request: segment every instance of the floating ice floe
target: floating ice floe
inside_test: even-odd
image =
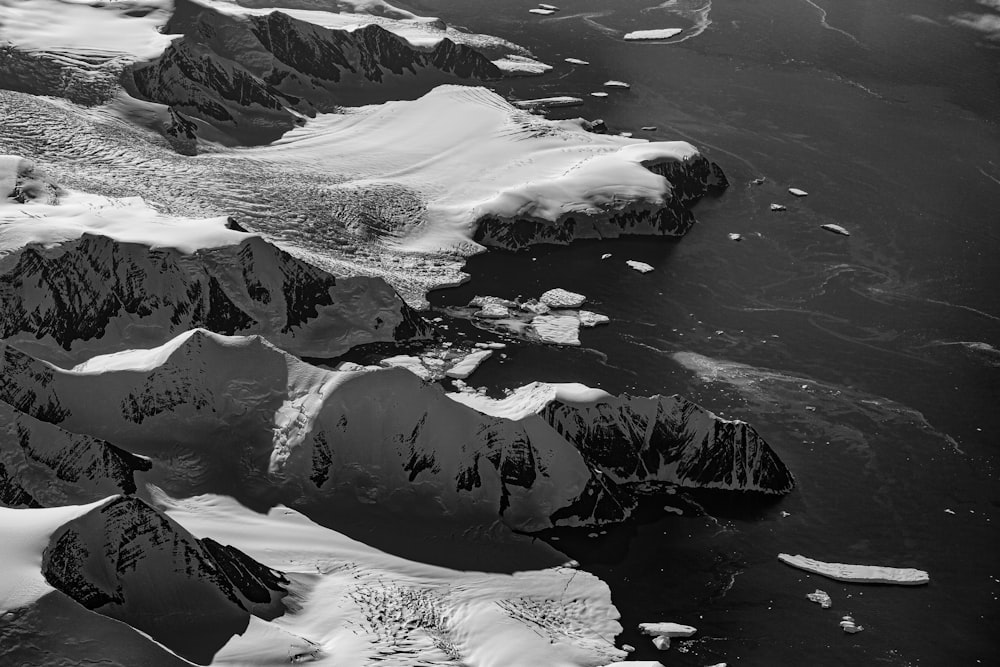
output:
[[[857,625],[852,616],[844,616],[839,625],[845,633],[854,634],[863,631],[863,626]]]
[[[589,61],[571,57],[569,58],[565,58],[565,62],[576,65],[586,66],[587,65],[591,65]]]
[[[602,324],[610,323],[610,318],[604,315],[588,311],[580,310],[577,314],[581,327],[590,328]]]
[[[579,337],[580,319],[571,315],[539,315],[532,319],[531,326],[540,339],[544,342],[560,345],[580,345]]]
[[[804,197],[809,195],[806,191],[796,188],[789,188],[788,191],[791,194],[797,197]]]
[[[643,131],[655,131],[657,130],[657,126],[644,126],[640,128]]]
[[[800,555],[791,555],[782,553],[777,556],[785,564],[836,580],[858,583],[871,583],[913,585],[928,584],[929,576],[927,572],[912,568],[898,568],[882,566],[858,565],[823,562]]]
[[[602,84],[606,87],[625,89],[629,89],[631,85],[623,81],[617,80],[609,80]]]
[[[612,255],[611,253],[605,253],[601,255],[601,260],[605,260],[613,256]]]
[[[582,305],[586,300],[586,296],[565,290],[561,288],[556,288],[549,290],[542,294],[539,300],[546,305],[552,308],[576,308]]]
[[[626,263],[629,267],[641,273],[647,273],[653,271],[654,267],[646,263],[640,261],[632,260],[627,260]]]
[[[770,204],[770,210],[774,212],[778,212],[787,210],[785,206],[780,204],[775,203],[771,203],[773,204]]]
[[[624,131],[619,133],[619,136],[626,137],[626,138],[634,136],[633,135],[633,133],[628,131]]]
[[[660,29],[644,30],[629,32],[623,38],[628,41],[655,40],[659,40],[668,39],[684,31],[683,30],[670,28],[671,29]]]
[[[850,236],[850,232],[842,226],[836,224],[830,223],[819,226],[823,229],[839,235]]]
[[[581,98],[569,96],[554,96],[552,97],[531,99],[525,100],[512,101],[511,104],[521,109],[529,110],[581,106],[585,101]]]
[[[670,645],[670,638],[666,636],[657,636],[652,639],[652,642],[657,649],[661,650],[665,650],[669,649]]]
[[[595,92],[591,92],[590,95],[594,97],[602,98],[606,98],[610,95],[606,92],[601,91],[597,91]]]
[[[728,233],[728,238],[733,241],[742,241],[743,237],[741,234],[737,233]]]
[[[516,54],[508,54],[492,61],[493,64],[508,75],[519,76],[531,76],[540,75],[552,69],[552,66],[529,57]]]
[[[685,625],[671,622],[664,622],[654,623],[648,622],[639,624],[638,628],[642,633],[652,636],[675,637],[680,637],[684,638],[693,636],[698,631],[692,626]]]
[[[822,608],[826,609],[832,607],[832,600],[826,592],[819,589],[816,589],[814,593],[807,594],[806,597],[811,601],[819,604]]]
[[[761,185],[766,181],[766,177],[758,177],[753,179],[752,178],[751,184],[754,185]]]
[[[474,314],[474,317],[485,319],[502,319],[510,316],[510,311],[508,307],[497,303],[484,304],[481,309]]]
[[[535,8],[528,10],[530,14],[531,13],[539,15],[549,15],[554,14],[556,10],[540,8]]]
[[[549,4],[538,3],[539,8],[550,11],[555,12],[559,11],[559,7]]]
[[[480,366],[479,365],[493,354],[492,350],[488,349],[470,353],[445,372],[448,377],[458,379],[465,379]]]

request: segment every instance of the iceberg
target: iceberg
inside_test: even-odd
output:
[[[820,226],[823,229],[839,235],[850,236],[850,232],[845,228],[840,225],[831,223],[827,223]]]
[[[626,263],[629,267],[641,273],[647,273],[653,271],[654,267],[647,263],[635,260],[627,260]]]
[[[785,564],[836,580],[857,583],[891,584],[910,585],[921,585],[929,583],[929,576],[927,572],[912,568],[900,568],[881,566],[845,564],[841,563],[830,563],[817,560],[800,555],[791,555],[782,553],[777,556]]]
[[[582,305],[586,300],[586,296],[565,290],[561,288],[555,288],[547,291],[542,294],[539,300],[544,304],[552,308],[576,308]]]
[[[675,36],[683,31],[683,29],[650,29],[630,32],[624,35],[624,39],[628,41],[657,40],[661,40],[668,39]]]

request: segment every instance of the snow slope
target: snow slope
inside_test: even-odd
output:
[[[69,191],[52,184],[31,167],[30,162],[11,157],[0,161],[0,181],[12,196],[0,199],[0,312],[0,336],[35,355],[70,365],[95,354],[162,343],[177,333],[199,325],[224,333],[258,333],[298,354],[332,358],[361,343],[397,341],[422,334],[425,327],[420,319],[383,280],[375,278],[337,278],[289,255],[258,236],[235,230],[225,218],[198,220],[162,215],[138,198],[116,199]]]
[[[321,116],[269,146],[205,158],[225,161],[248,159],[264,161],[292,170],[319,169],[331,173],[350,174],[349,179],[327,188],[327,195],[342,202],[339,217],[347,220],[362,213],[352,210],[360,202],[396,196],[402,205],[397,211],[386,205],[383,214],[373,221],[381,234],[401,247],[423,251],[476,249],[478,243],[514,247],[541,242],[567,242],[573,239],[632,234],[681,234],[693,221],[687,207],[711,189],[726,187],[722,173],[686,142],[650,142],[587,132],[580,121],[550,121],[517,109],[499,96],[481,87],[440,86],[416,101],[392,102]]]
[[[76,432],[107,440],[131,452],[153,458],[158,481],[173,494],[224,490],[247,502],[334,502],[345,508],[375,504],[404,516],[448,517],[464,524],[488,524],[500,518],[509,527],[531,531],[555,525],[582,525],[623,520],[649,483],[782,493],[791,489],[792,479],[773,451],[747,424],[721,420],[678,397],[642,399],[608,397],[595,390],[530,385],[525,391],[538,398],[530,415],[507,420],[483,398],[448,394],[403,369],[331,371],[306,364],[257,337],[229,337],[194,329],[159,347],[94,358],[69,372],[39,362],[5,345],[0,360],[0,398],[27,414]]]

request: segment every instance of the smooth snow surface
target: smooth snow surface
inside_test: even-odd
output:
[[[627,260],[626,263],[629,267],[641,273],[647,273],[653,271],[654,267],[644,262],[639,261],[635,260]]]
[[[0,613],[28,605],[55,589],[46,582],[41,570],[44,550],[48,545],[52,535],[64,524],[102,506],[113,498],[109,498],[85,505],[73,505],[51,508],[27,509],[12,509],[0,506],[0,563],[4,572],[0,579]]]
[[[472,667],[536,667],[541,664],[566,667],[604,665],[626,657],[611,641],[622,630],[607,586],[591,574],[570,568],[555,568],[504,575],[452,570],[405,560],[377,550],[318,525],[296,511],[279,506],[262,515],[224,496],[206,495],[176,501],[157,491],[153,499],[171,518],[199,537],[207,537],[236,547],[263,565],[298,575],[308,584],[299,590],[297,608],[269,622],[253,622],[242,637],[235,637],[215,658],[213,665],[275,664],[268,656],[301,654],[307,645],[318,666],[379,664],[398,667],[420,664],[463,664]]]
[[[668,39],[682,32],[682,29],[654,29],[650,30],[643,30],[626,33],[624,39],[630,41],[653,40],[659,40]]]
[[[912,568],[898,568],[882,566],[857,565],[823,562],[800,555],[791,555],[782,553],[777,556],[782,562],[794,567],[840,581],[859,583],[871,583],[913,585],[929,584],[929,574],[924,571]]]
[[[127,56],[132,60],[153,58],[159,55],[176,36],[161,33],[159,29],[165,25],[173,9],[173,0],[144,0],[141,5],[145,15],[137,15],[135,2],[115,2],[91,3],[78,0],[0,0],[0,43],[8,42],[23,50],[44,50],[84,56]]]
[[[273,145],[240,151],[239,158],[265,161],[285,168],[353,175],[346,181],[327,187],[331,194],[354,200],[363,195],[379,197],[402,190],[414,193],[424,206],[392,213],[396,226],[388,231],[403,247],[420,250],[477,248],[472,239],[477,220],[490,216],[504,219],[525,217],[552,222],[570,214],[600,214],[637,202],[660,206],[672,191],[667,180],[641,166],[652,161],[678,161],[697,156],[697,151],[687,142],[654,142],[595,134],[584,130],[579,121],[550,121],[518,110],[501,97],[483,88],[445,85],[414,101],[391,102],[322,116],[290,132]],[[210,160],[232,159],[227,154],[204,156]]]

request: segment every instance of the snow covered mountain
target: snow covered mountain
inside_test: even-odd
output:
[[[0,163],[0,188],[7,199],[0,199],[0,337],[41,358],[72,365],[92,355],[163,343],[178,333],[198,326],[226,334],[260,334],[298,355],[332,358],[361,343],[403,341],[425,333],[426,325],[381,278],[339,278],[295,258],[260,237],[240,231],[224,220],[180,220],[160,215],[140,201],[121,201],[69,192],[40,176],[27,161],[7,158],[7,169]]]
[[[0,366],[0,399],[29,415],[112,443],[154,461],[155,480],[172,494],[227,491],[248,504],[299,503],[324,498],[345,507],[375,503],[404,515],[447,516],[471,525],[501,519],[510,527],[530,531],[558,525],[589,525],[626,519],[649,483],[781,494],[791,490],[791,476],[771,449],[745,424],[723,420],[679,398],[617,399],[599,391],[571,392],[552,385],[531,385],[514,396],[533,395],[532,408],[510,419],[484,399],[449,394],[402,369],[337,372],[311,366],[257,337],[230,337],[194,329],[155,349],[130,351],[94,358],[69,372],[40,362],[4,343]]]
[[[540,664],[585,667],[610,664],[626,656],[612,641],[622,629],[607,586],[594,576],[565,566],[507,574],[451,570],[410,561],[379,551],[316,524],[294,511],[281,506],[261,515],[225,497],[208,495],[179,500],[156,490],[152,502],[114,495],[89,504],[47,509],[0,509],[0,555],[6,571],[0,582],[0,611],[4,618],[0,656],[12,664],[74,664],[93,661],[175,667],[184,664],[248,666],[308,662],[323,666],[375,664],[404,667],[418,664],[529,667]]]

